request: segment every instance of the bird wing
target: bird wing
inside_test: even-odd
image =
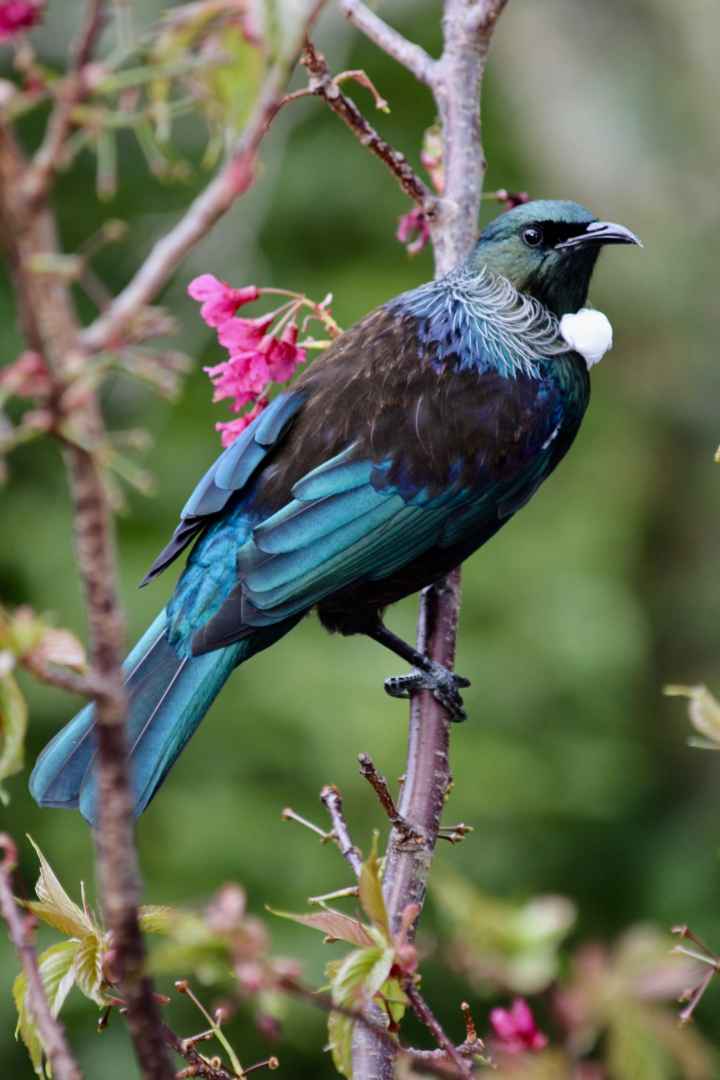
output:
[[[394,485],[381,484],[388,462],[375,465],[368,460],[348,461],[354,447],[307,475],[293,489],[293,499],[253,530],[252,538],[239,549],[237,563],[240,581],[217,614],[198,631],[193,639],[193,653],[208,651],[244,635],[251,628],[271,625],[305,610],[353,581],[385,576],[399,559],[402,564],[436,544],[451,508],[467,503],[468,491],[455,490],[427,499],[421,492],[411,499]]]
[[[446,442],[455,447],[443,483],[423,484],[417,454],[424,455],[431,436],[418,425],[416,446],[405,444],[375,461],[359,440],[294,482],[289,500],[254,527],[237,554],[238,582],[217,613],[195,632],[191,646],[196,654],[229,644],[253,630],[292,617],[349,585],[383,579],[433,548],[451,547],[477,535],[477,545],[528,499],[556,463],[559,447],[557,432],[563,421],[562,396],[552,384],[536,380],[521,383],[489,376],[474,377],[477,383],[486,382],[471,401],[452,401],[452,393],[444,404],[455,407],[455,425],[446,429]],[[461,407],[475,418],[474,440],[468,453],[465,423],[458,422]]]
[[[305,400],[305,394],[299,390],[278,395],[255,422],[248,427],[214,462],[196,486],[182,510],[179,523],[170,541],[152,564],[142,583],[146,584],[166,569],[210,522],[226,508],[232,496],[243,489],[270,451],[278,442]]]

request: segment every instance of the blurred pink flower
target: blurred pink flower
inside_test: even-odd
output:
[[[421,208],[417,207],[400,218],[396,232],[396,239],[406,245],[407,254],[414,255],[420,252],[426,245],[430,238],[430,231],[426,215]],[[411,240],[412,235],[416,238]]]
[[[23,397],[45,397],[49,394],[51,387],[50,375],[43,358],[39,353],[30,350],[24,352],[12,363],[0,369],[0,388],[4,393],[17,395]]]
[[[236,289],[211,274],[203,274],[191,281],[187,290],[190,297],[201,303],[201,316],[208,326],[218,327],[234,315],[238,307],[258,299],[260,292],[256,286],[252,285]]]
[[[538,1028],[531,1010],[526,1001],[517,997],[509,1010],[497,1008],[490,1011],[490,1020],[498,1048],[509,1055],[541,1050],[548,1044],[547,1037]]]
[[[44,0],[0,0],[0,42],[7,41],[24,30],[30,29],[40,21],[43,12]]]

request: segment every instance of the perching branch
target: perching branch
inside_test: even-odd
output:
[[[479,0],[469,9],[467,0],[444,0],[442,56],[433,67],[430,83],[438,108],[442,138],[445,187],[431,228],[437,276],[446,273],[468,253],[475,241],[485,167],[480,124],[480,89],[494,26],[507,0]],[[449,720],[443,708],[428,691],[413,696],[410,713],[407,768],[397,811],[405,826],[411,826],[422,838],[422,844],[408,845],[405,828],[393,827],[386,855],[383,889],[393,931],[399,931],[403,912],[412,904],[420,913],[450,779],[449,752]],[[444,667],[453,668],[460,603],[460,572],[457,568],[443,582],[425,589],[420,597],[417,648]],[[353,1074],[360,1080],[393,1080],[393,1053],[364,1027],[357,1029],[353,1043]],[[397,40],[375,26],[373,40],[392,56],[396,56]]]
[[[82,1074],[69,1046],[62,1025],[52,1013],[44,989],[39,971],[36,952],[32,940],[32,931],[35,921],[32,917],[21,911],[15,899],[12,884],[12,873],[15,867],[17,855],[16,847],[9,835],[2,833],[0,837],[0,914],[8,926],[10,938],[21,962],[27,982],[31,1011],[46,1054],[56,1080],[82,1080]]]

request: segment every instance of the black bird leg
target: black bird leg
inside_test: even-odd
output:
[[[448,712],[451,720],[459,722],[467,719],[463,702],[458,690],[470,686],[469,680],[452,672],[438,663],[421,653],[387,628],[382,622],[378,622],[374,627],[365,631],[374,640],[413,665],[414,670],[407,675],[391,676],[385,680],[384,687],[389,696],[406,699],[419,690],[429,690]]]

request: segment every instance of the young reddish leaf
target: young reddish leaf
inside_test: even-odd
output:
[[[33,656],[44,662],[84,672],[87,668],[87,660],[84,648],[78,639],[69,630],[50,628],[45,629],[39,642],[32,650]]]
[[[266,905],[267,910],[275,915],[321,931],[330,939],[343,941],[362,947],[372,946],[373,942],[366,928],[357,920],[333,909],[328,908],[315,913],[299,914],[280,911]]]

